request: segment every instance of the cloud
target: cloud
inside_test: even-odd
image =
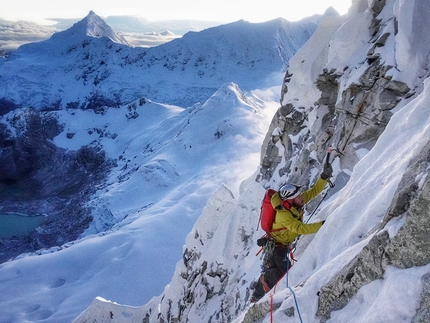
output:
[[[8,51],[12,51],[18,48],[20,45],[31,42],[36,42],[41,41],[47,39],[55,32],[60,31],[54,27],[39,25],[35,23],[26,21],[21,21],[13,22],[5,20],[0,18],[0,50]]]
[[[170,20],[150,22],[144,18],[131,16],[110,16],[104,19],[113,30],[120,35],[126,38],[129,43],[134,47],[154,47],[180,37],[184,34],[190,31],[199,31],[211,27],[219,25],[220,23],[215,22],[184,20]],[[54,18],[50,19],[55,25],[40,25],[34,22],[24,21],[10,21],[0,18],[0,55],[6,55],[10,52],[15,50],[20,46],[26,43],[43,41],[51,37],[52,34],[70,28],[79,19],[72,19]]]
[[[124,37],[127,41],[130,44],[134,47],[154,47],[170,41],[177,38],[182,37],[171,33],[144,33],[146,34],[129,32],[120,32],[117,34]]]

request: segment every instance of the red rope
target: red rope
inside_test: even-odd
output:
[[[270,297],[270,322],[273,323],[273,295],[271,292]]]

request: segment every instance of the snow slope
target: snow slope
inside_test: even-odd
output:
[[[181,258],[184,238],[190,231],[210,195],[225,182],[237,195],[242,178],[250,176],[258,165],[260,143],[268,123],[267,115],[272,115],[276,105],[266,104],[255,96],[247,97],[234,83],[223,85],[206,103],[185,110],[178,107],[155,103],[144,98],[117,109],[108,109],[104,115],[87,110],[66,110],[57,112],[59,121],[66,125],[64,131],[53,140],[59,147],[74,149],[86,144],[99,145],[105,149],[108,158],[117,159],[117,165],[107,182],[95,195],[90,205],[96,218],[81,240],[47,250],[41,250],[35,254],[23,255],[12,261],[0,265],[1,294],[0,298],[1,308],[0,322],[69,322],[88,306],[96,296],[101,296],[125,304],[140,305],[150,300],[152,296],[160,294],[171,277],[176,261]]]

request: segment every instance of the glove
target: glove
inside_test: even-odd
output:
[[[268,238],[264,237],[257,240],[257,245],[260,247],[262,247],[266,245],[268,240]]]
[[[328,180],[332,175],[333,171],[331,164],[327,163],[324,164],[323,172],[322,172],[320,177],[324,180]]]
[[[324,220],[320,222],[322,223],[320,224],[325,225],[323,224],[327,221]]]

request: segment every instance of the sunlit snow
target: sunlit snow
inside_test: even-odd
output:
[[[70,127],[53,141],[58,145],[69,150],[94,141],[106,148],[108,157],[123,156],[108,184],[99,191],[93,202],[100,213],[99,222],[92,225],[80,241],[36,254],[24,255],[13,261],[0,265],[0,302],[2,306],[0,322],[68,322],[76,318],[83,323],[87,317],[109,322],[108,313],[115,313],[115,322],[124,323],[142,320],[141,314],[149,307],[161,309],[161,297],[174,297],[184,290],[180,274],[184,267],[182,256],[184,249],[202,248],[202,263],[227,263],[233,274],[230,279],[248,283],[239,286],[239,297],[244,298],[250,282],[259,275],[261,258],[255,255],[259,248],[255,245],[243,263],[239,262],[241,233],[254,233],[253,240],[264,234],[257,228],[259,208],[264,188],[254,181],[259,162],[261,144],[277,105],[279,89],[263,89],[243,94],[239,84],[227,83],[206,102],[185,110],[178,107],[148,101],[142,106],[136,101],[137,118],[127,118],[128,106],[106,112],[111,116],[107,119],[88,111],[62,111],[57,113]],[[296,295],[296,305],[284,278],[272,294],[275,302],[283,302],[280,310],[274,313],[273,322],[286,321],[285,309],[298,307],[304,322],[320,322],[316,315],[319,290],[359,253],[372,237],[380,232],[372,231],[383,218],[408,164],[420,153],[430,137],[430,81],[421,82],[417,76],[427,61],[427,56],[410,48],[405,40],[410,27],[407,23],[405,29],[399,26],[395,54],[390,46],[378,48],[379,53],[391,61],[402,52],[399,68],[389,72],[397,79],[412,83],[421,93],[398,107],[383,133],[370,151],[363,149],[347,185],[324,201],[312,221],[327,220],[319,233],[301,238],[296,254],[298,260],[286,276]],[[354,64],[339,86],[344,87],[356,80],[354,72],[363,68],[360,50],[369,35],[357,31],[361,24],[370,20],[367,0],[357,0],[347,17],[328,17],[314,36],[291,61],[291,70],[296,76],[289,85],[289,94],[283,100],[303,100],[304,105],[311,106],[319,96],[313,81],[324,67],[342,70],[345,64]],[[419,295],[422,288],[421,276],[429,272],[430,265],[405,269],[389,267],[382,278],[362,287],[343,310],[333,312],[328,322],[409,322],[420,302]],[[212,299],[200,307],[191,309],[188,315],[189,322],[207,322],[219,307],[219,303]],[[393,14],[400,19],[406,19],[408,4],[392,0],[387,2],[395,9],[383,15]],[[403,216],[383,228],[393,237],[405,221]],[[107,135],[101,137],[88,129],[105,129]],[[333,163],[336,175],[341,169],[336,159]],[[106,225],[113,225],[107,232],[97,233]],[[411,68],[402,68],[407,61],[415,62]],[[142,124],[151,119],[151,128],[143,128]],[[423,39],[423,48],[429,48],[430,40]],[[135,183],[152,182],[149,188]],[[159,183],[160,190],[153,190],[153,182]],[[234,322],[239,323],[244,316],[244,311]],[[274,175],[273,182],[285,180]],[[67,133],[74,133],[72,139],[67,138]],[[267,316],[262,322],[271,322]]]

